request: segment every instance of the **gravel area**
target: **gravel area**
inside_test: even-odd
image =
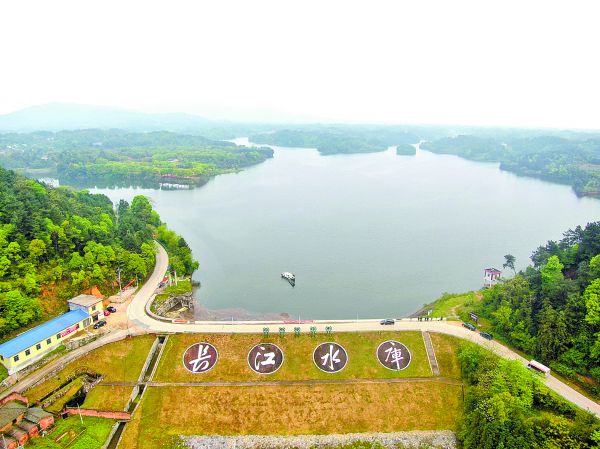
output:
[[[382,433],[369,433],[326,435],[280,436],[263,436],[255,435],[226,437],[222,436],[191,436],[181,437],[186,447],[190,449],[319,449],[328,449],[356,442],[377,443],[388,449],[425,449],[458,449],[455,433],[451,431],[412,431],[410,432]]]

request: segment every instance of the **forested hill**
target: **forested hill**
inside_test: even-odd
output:
[[[416,130],[395,126],[338,125],[334,126],[315,126],[309,127],[303,127],[284,129],[279,129],[270,133],[255,134],[249,137],[250,141],[260,144],[268,144],[291,147],[310,148],[317,148],[321,154],[340,154],[365,153],[383,151],[389,147],[397,145],[402,147],[402,152],[415,154],[410,145],[420,142],[423,132],[430,133],[435,131],[430,130],[426,132],[422,129]]]
[[[51,188],[0,167],[0,338],[33,323],[66,310],[66,300],[95,285],[106,295],[117,291],[117,269],[121,268],[122,280],[143,278],[153,269],[155,251],[152,239],[157,238],[164,242],[171,256],[171,264],[180,273],[190,273],[199,265],[193,259],[187,242],[166,228],[145,197],[135,197],[131,204],[122,201],[115,210],[110,200],[105,196],[63,188]]]
[[[557,242],[551,241],[537,249],[532,255],[533,265],[506,282],[485,291],[479,313],[490,320],[496,332],[501,334],[513,345],[547,364],[555,371],[572,378],[582,380],[595,394],[600,395],[600,221],[565,232],[563,240]],[[592,380],[580,376],[591,376]]]
[[[137,185],[147,187],[158,187],[162,183],[174,183],[192,185],[201,185],[211,177],[222,173],[235,172],[244,167],[262,162],[274,155],[270,148],[253,148],[241,147],[229,142],[211,140],[200,136],[174,133],[165,131],[149,132],[133,132],[121,130],[85,129],[55,132],[42,131],[24,134],[0,134],[0,165],[37,177],[47,176],[58,177],[62,183],[85,187],[126,186]]]
[[[421,144],[422,148],[436,153],[457,155],[468,159],[480,161],[500,162],[500,168],[517,174],[535,177],[570,185],[578,195],[600,196],[600,134],[564,132],[559,135],[546,135],[542,134],[525,136],[518,132],[512,133],[508,131],[488,132],[479,134],[460,135],[453,137],[447,137]]]

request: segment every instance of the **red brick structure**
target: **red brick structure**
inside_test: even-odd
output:
[[[19,402],[15,401],[10,401],[0,406],[0,432],[5,433],[14,425],[17,425],[24,417],[27,412],[27,407],[23,404]]]
[[[28,410],[25,419],[38,425],[41,430],[46,430],[54,424],[54,416],[40,408],[34,407],[29,409]]]
[[[7,403],[13,401],[18,401],[24,403],[25,405],[29,405],[29,402],[27,398],[16,392],[14,392],[0,399],[0,406],[2,406]]]
[[[18,427],[23,430],[27,432],[30,438],[35,438],[39,436],[39,427],[37,424],[30,421],[26,419],[24,419],[19,423]]]
[[[7,435],[3,434],[2,435],[3,437],[4,438],[0,437],[0,448],[3,449],[16,449],[18,446],[18,442],[13,438]],[[3,444],[5,443],[6,445]]]
[[[101,411],[92,409],[66,408],[64,412],[69,415],[77,415],[81,414],[82,416],[99,417],[112,419],[117,420],[130,420],[131,414],[126,412],[108,411]]]
[[[24,446],[27,442],[29,439],[29,434],[25,431],[19,428],[20,427],[16,427],[12,426],[6,433],[7,435],[15,439],[19,444],[19,445]]]
[[[40,408],[29,408],[23,403],[15,399],[19,399],[19,396],[10,395],[0,401],[0,449],[15,449],[20,446],[24,446],[31,438],[39,437],[40,429],[44,430],[50,427],[54,424],[54,416]]]

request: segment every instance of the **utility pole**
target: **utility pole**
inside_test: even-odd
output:
[[[119,292],[119,299],[121,303],[122,301],[122,292],[121,275],[121,267],[118,267],[117,271],[118,273]]]

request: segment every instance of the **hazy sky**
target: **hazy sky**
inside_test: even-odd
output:
[[[293,1],[139,1],[53,1],[2,0],[0,7],[0,113],[46,102],[69,102],[110,105],[150,111],[182,111],[234,119],[300,119],[372,122],[485,124],[600,128],[600,1],[459,1]]]

